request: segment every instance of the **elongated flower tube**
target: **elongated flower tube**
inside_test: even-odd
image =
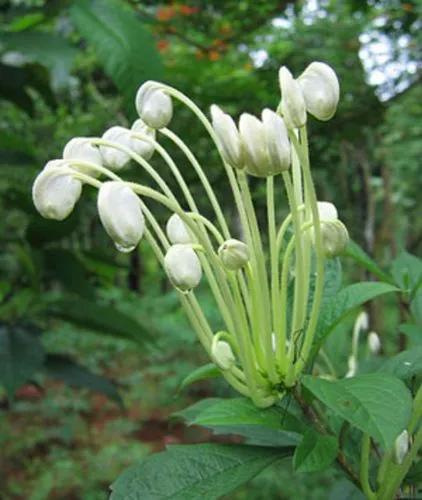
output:
[[[219,368],[223,370],[229,370],[235,363],[235,357],[229,343],[223,340],[216,340],[218,337],[218,333],[214,338],[211,350],[212,359]]]
[[[152,142],[138,138],[131,138],[131,149],[137,154],[147,160],[151,158],[154,152],[154,146]],[[138,119],[131,125],[131,130],[136,133],[140,133],[154,140],[155,140],[156,134],[155,130],[144,123],[142,119]]]
[[[194,239],[186,225],[178,214],[173,214],[168,220],[166,226],[166,230],[167,236],[172,244],[184,244],[193,243]]]
[[[63,159],[71,161],[71,160],[76,161],[87,162],[101,166],[102,164],[102,158],[99,149],[91,144],[91,139],[84,137],[78,137],[70,140],[66,145],[63,151]],[[71,165],[82,173],[86,173],[96,178],[99,174],[96,170],[88,167],[89,166]]]
[[[409,435],[407,430],[403,430],[396,439],[394,445],[394,459],[397,464],[401,465],[403,462],[408,452],[409,448]]]
[[[198,257],[190,245],[176,244],[169,248],[165,256],[164,265],[166,272],[172,284],[178,289],[183,292],[187,292],[199,285],[202,275],[202,268]]]
[[[160,129],[166,127],[171,120],[173,113],[173,106],[171,98],[168,94],[163,91],[157,83],[148,81],[143,84],[139,89],[136,96],[135,103],[138,114],[145,124],[154,129]]]
[[[321,62],[312,62],[298,78],[298,82],[302,90],[306,105],[307,111],[316,118],[323,121],[326,121],[333,117],[338,106],[340,89],[336,73],[329,65]]]
[[[69,216],[80,197],[82,189],[82,183],[73,177],[72,171],[63,160],[51,160],[45,166],[35,179],[32,189],[32,196],[35,207],[43,217],[60,221]]]
[[[100,145],[100,152],[103,159],[104,165],[113,170],[120,170],[131,160],[130,155],[124,151],[110,146]],[[130,148],[132,144],[132,140],[130,136],[130,131],[124,127],[118,126],[113,126],[104,132],[102,139],[122,145],[128,148]]]
[[[213,127],[219,141],[224,159],[229,165],[235,168],[242,169],[243,167],[242,152],[242,147],[238,130],[234,121],[231,116],[224,112],[216,105],[212,105],[210,109],[211,113]]]
[[[239,270],[247,264],[250,258],[249,251],[247,245],[241,241],[234,239],[229,239],[220,246],[218,250],[218,254],[226,269],[233,271]]]
[[[290,71],[284,66],[279,69],[279,80],[282,97],[281,102],[281,110],[287,127],[291,129],[299,128],[305,125],[307,121],[305,100],[300,85],[293,77]]]
[[[126,253],[131,251],[136,247],[143,235],[145,225],[143,213],[142,213],[140,200],[130,187],[126,186],[123,182],[115,181],[109,181],[102,184],[99,190],[97,204],[100,219],[107,233],[114,242],[117,249],[122,252]]]

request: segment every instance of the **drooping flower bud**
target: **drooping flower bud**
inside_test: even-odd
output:
[[[83,184],[72,176],[72,171],[63,160],[52,160],[47,163],[44,168],[38,175],[35,180],[32,189],[32,196],[34,204],[37,210],[43,217],[60,221],[66,218],[72,211],[81,194]]]
[[[381,346],[381,342],[379,337],[377,333],[373,331],[371,331],[368,335],[368,346],[371,353],[376,355],[380,352]]]
[[[117,249],[122,252],[126,253],[132,251],[139,242],[142,237],[145,226],[144,217],[141,208],[140,200],[133,190],[122,182],[116,181],[109,181],[102,184],[99,190],[97,204],[100,219],[107,233],[114,242]]]
[[[293,77],[290,71],[284,66],[279,69],[279,81],[282,95],[281,104],[281,110],[287,127],[291,129],[300,127],[305,125],[307,117],[306,114],[306,109],[305,100],[300,85]]]
[[[168,220],[166,226],[166,233],[168,238],[172,244],[184,244],[193,243],[194,239],[191,234],[188,228],[181,218],[178,214],[173,214]]]
[[[131,159],[129,154],[122,150],[114,147],[101,145],[100,147],[100,151],[104,164],[112,170],[121,170]],[[129,130],[120,126],[113,126],[104,132],[102,139],[112,142],[130,149],[131,147],[131,139]]]
[[[63,153],[63,159],[71,161],[71,160],[91,163],[95,165],[102,166],[102,158],[99,149],[91,144],[91,139],[84,137],[76,137],[69,141],[64,148]],[[85,173],[93,177],[97,177],[101,174],[96,170],[88,167],[72,165],[72,167],[83,173]]]
[[[166,127],[171,120],[173,113],[173,106],[171,97],[161,89],[159,84],[155,82],[147,81],[138,90],[135,101],[136,108],[139,115],[145,124],[154,129],[160,129]]]
[[[223,370],[229,370],[235,363],[235,357],[233,353],[232,349],[228,342],[221,340],[217,340],[212,343],[211,353],[212,359],[219,368]]]
[[[321,222],[321,229],[322,243],[324,252],[327,257],[334,257],[340,255],[345,249],[349,241],[349,237],[347,229],[343,223],[338,220],[333,221],[327,221]]]
[[[218,138],[224,160],[231,166],[234,168],[242,169],[243,167],[241,142],[238,130],[234,121],[231,116],[224,112],[216,105],[212,105],[210,109],[211,113],[213,128]]]
[[[218,254],[223,264],[227,269],[232,271],[236,271],[240,269],[248,263],[250,257],[248,248],[246,244],[241,241],[234,239],[229,239],[220,246],[218,250]]]
[[[170,247],[165,256],[164,263],[165,270],[172,284],[182,292],[187,292],[199,285],[202,275],[202,268],[198,257],[193,249],[189,245],[177,244]]]
[[[288,133],[283,119],[274,112],[268,109],[264,109],[262,113],[262,120],[269,159],[271,166],[270,170],[276,174],[289,169],[291,156],[290,153],[290,143],[288,137]]]
[[[369,326],[369,317],[366,311],[361,311],[357,317],[354,324],[354,331],[358,331],[359,332],[368,330]]]
[[[339,99],[339,84],[337,76],[333,69],[327,64],[320,62],[314,62],[309,65],[298,79],[298,82],[302,90],[306,104],[307,111],[316,118],[323,121],[329,120],[335,113]]]
[[[132,137],[131,144],[131,149],[137,154],[146,160],[149,160],[152,156],[154,152],[154,146],[152,142],[138,138]],[[142,119],[137,119],[132,125],[131,129],[133,132],[142,134],[154,140],[155,140],[156,136],[155,130],[145,124]]]
[[[409,439],[408,430],[403,430],[396,439],[394,445],[394,459],[397,464],[401,465],[403,462],[408,452],[409,448]]]
[[[354,355],[350,355],[348,359],[348,371],[345,376],[345,378],[351,378],[355,376],[357,371],[357,360],[355,356]]]

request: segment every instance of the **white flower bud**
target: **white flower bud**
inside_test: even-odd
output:
[[[63,149],[63,159],[70,160],[93,163],[95,165],[102,166],[102,158],[99,149],[91,144],[91,138],[78,137],[70,140]],[[82,173],[85,173],[94,177],[97,177],[101,174],[96,170],[88,167],[78,166],[71,166]]]
[[[289,169],[290,164],[290,143],[288,137],[288,133],[283,119],[274,112],[268,109],[264,109],[262,113],[262,120],[268,153],[271,166],[270,171],[276,174]]]
[[[99,190],[97,204],[100,219],[106,231],[114,242],[117,249],[122,252],[126,253],[132,251],[139,242],[142,237],[145,226],[144,217],[141,208],[140,200],[133,190],[122,182],[116,181],[109,181],[102,184]]]
[[[152,156],[154,152],[154,147],[153,143],[143,139],[137,138],[132,137],[131,144],[131,149],[137,154],[146,160],[149,160]],[[132,125],[131,130],[136,133],[140,133],[154,140],[156,139],[156,134],[155,130],[145,124],[142,119],[137,119]]]
[[[298,79],[298,82],[302,90],[306,104],[306,110],[316,118],[323,121],[329,120],[335,113],[339,99],[339,84],[337,76],[333,69],[327,64],[320,62],[314,62],[309,65]]]
[[[218,250],[218,254],[225,267],[229,270],[235,271],[240,269],[248,263],[250,257],[248,248],[246,244],[241,241],[234,239],[229,239],[220,246]]]
[[[345,376],[345,378],[351,378],[355,376],[357,371],[357,361],[355,356],[354,355],[350,355],[348,359],[348,371]]]
[[[409,448],[409,436],[407,430],[403,430],[396,439],[394,445],[394,459],[397,464],[401,465],[403,462],[408,452]]]
[[[321,228],[322,244],[324,252],[327,257],[334,257],[341,254],[345,249],[348,243],[349,239],[348,231],[343,223],[338,220],[333,221],[325,221],[321,222]]]
[[[212,124],[220,144],[224,160],[230,165],[235,168],[241,169],[243,168],[241,143],[239,133],[235,123],[231,116],[224,112],[216,105],[212,105],[210,109],[212,120]]]
[[[211,355],[214,362],[220,369],[225,370],[229,370],[235,363],[235,358],[232,350],[230,345],[226,341],[218,340],[213,342],[211,350]]]
[[[193,243],[194,239],[191,234],[188,228],[181,218],[178,214],[173,214],[168,220],[166,226],[166,233],[168,238],[172,244],[186,244]]]
[[[364,331],[368,330],[369,326],[369,317],[366,311],[361,311],[357,317],[354,324],[354,331]]]
[[[146,125],[154,129],[160,129],[166,127],[171,120],[173,113],[173,104],[170,96],[161,89],[158,83],[147,81],[138,90],[135,101],[136,108],[139,115]]]
[[[266,176],[270,165],[269,157],[264,132],[264,127],[261,121],[254,116],[247,113],[243,113],[240,118],[239,123],[239,129],[242,146],[244,153],[244,157],[245,169],[249,174],[257,176]]]
[[[284,66],[279,69],[279,81],[282,95],[281,106],[281,110],[286,124],[289,129],[298,128],[305,125],[307,117],[306,114],[306,107],[304,97],[300,85],[293,77],[290,71]]]
[[[321,221],[333,221],[338,220],[338,212],[334,204],[333,204],[329,202],[322,201],[317,203],[318,211],[319,213],[319,217]]]
[[[177,244],[170,247],[165,256],[164,263],[165,270],[172,284],[182,292],[187,292],[199,285],[202,275],[202,268],[198,257],[193,249],[189,245]]]
[[[72,211],[81,194],[83,184],[72,176],[72,170],[61,160],[53,160],[48,162],[36,178],[33,185],[32,192],[33,201],[36,208],[43,217],[60,221],[66,218]]]
[[[371,353],[375,354],[375,355],[379,353],[381,348],[381,342],[379,337],[377,333],[372,331],[368,335],[368,346]]]
[[[129,162],[131,158],[129,154],[115,147],[100,145],[100,152],[102,156],[104,164],[112,170],[120,170]],[[102,139],[112,142],[130,149],[131,147],[131,139],[129,130],[120,126],[113,126],[104,132]]]

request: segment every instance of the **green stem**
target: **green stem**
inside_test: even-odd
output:
[[[371,488],[369,480],[369,468],[370,446],[370,438],[368,434],[363,434],[361,446],[360,472],[360,480],[362,489],[368,500],[374,500],[376,497],[374,493]]]

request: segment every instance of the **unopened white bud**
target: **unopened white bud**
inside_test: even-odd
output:
[[[122,252],[126,253],[132,251],[139,242],[142,237],[145,226],[144,217],[141,208],[141,204],[140,200],[133,190],[122,182],[116,181],[109,181],[102,184],[99,190],[97,204],[100,219],[107,233],[114,242],[117,249]]]
[[[327,257],[334,257],[341,254],[345,249],[348,243],[349,239],[348,231],[343,223],[338,220],[334,221],[326,221],[321,222],[321,230],[322,242],[324,253]]]
[[[244,153],[244,157],[245,169],[249,174],[257,176],[265,176],[269,166],[269,158],[266,144],[263,124],[259,119],[252,115],[247,113],[243,113],[240,118],[239,123],[239,129],[242,146]]]
[[[48,219],[61,220],[65,219],[72,211],[81,194],[83,184],[72,176],[72,171],[63,160],[52,160],[47,163],[44,168],[38,175],[35,180],[32,189],[32,196],[35,207],[42,216]]]
[[[246,244],[241,241],[234,239],[229,239],[220,246],[218,250],[218,254],[225,267],[229,270],[235,271],[240,269],[246,265],[250,257],[248,248]]]
[[[214,362],[220,369],[225,370],[229,370],[235,363],[235,358],[231,347],[228,342],[222,340],[218,340],[212,343],[211,355]]]
[[[160,129],[166,127],[171,120],[173,113],[173,106],[171,97],[162,89],[158,83],[149,81],[142,84],[137,93],[135,101],[136,108],[139,115],[145,124],[154,129]]]
[[[132,137],[131,144],[131,149],[137,154],[146,160],[149,160],[152,156],[154,152],[154,144],[150,141],[146,140],[136,137]],[[156,136],[155,130],[145,124],[142,119],[137,119],[132,125],[131,129],[133,132],[142,134],[150,139],[155,140]]]
[[[364,331],[368,330],[369,326],[369,317],[366,311],[361,311],[357,317],[354,324],[354,331]]]
[[[351,378],[355,376],[357,371],[357,361],[355,356],[354,355],[350,355],[348,359],[348,371],[345,376],[347,378]]]
[[[375,354],[375,355],[379,353],[381,348],[381,342],[379,337],[377,333],[373,331],[368,334],[368,346],[371,353]]]
[[[172,244],[184,244],[193,243],[194,239],[191,234],[188,228],[181,218],[178,214],[173,214],[168,220],[166,226],[166,233],[168,238]]]
[[[165,270],[172,284],[181,291],[187,292],[196,287],[200,282],[202,275],[202,268],[198,257],[193,249],[189,245],[177,244],[170,247],[165,256],[164,263]]]
[[[262,120],[267,148],[268,152],[269,160],[271,166],[267,175],[274,175],[289,169],[291,156],[290,151],[290,142],[289,142],[287,129],[283,119],[276,113],[268,109],[264,109],[262,113]]]
[[[100,166],[102,165],[102,158],[99,149],[91,144],[91,139],[84,137],[76,137],[69,141],[64,148],[63,153],[63,159],[71,161],[78,161],[90,163]],[[94,177],[97,177],[101,174],[96,170],[87,166],[72,165],[72,167],[83,173],[85,173]]]
[[[334,204],[333,204],[329,202],[322,201],[317,203],[318,209],[319,217],[321,221],[333,221],[338,220],[338,212]]]
[[[403,430],[396,439],[394,445],[394,459],[397,464],[401,465],[403,462],[408,452],[409,448],[409,439],[408,430]]]
[[[124,127],[118,126],[113,126],[104,132],[102,139],[115,143],[117,147],[100,145],[100,150],[104,164],[112,170],[120,170],[132,159],[128,153],[118,148],[118,146],[123,146],[130,149],[131,143],[130,131]]]
[[[339,100],[339,84],[337,76],[333,69],[327,64],[320,62],[314,62],[309,65],[298,79],[298,82],[302,90],[305,101],[307,111],[316,118],[323,121],[329,120],[335,113]]]
[[[212,105],[210,109],[211,113],[213,128],[218,138],[224,160],[233,167],[239,169],[243,168],[242,153],[242,147],[239,132],[234,121],[231,116],[224,112],[216,105]]]
[[[284,66],[279,69],[279,81],[282,95],[281,104],[281,110],[287,127],[291,129],[302,127],[306,122],[307,117],[306,114],[306,109],[305,100],[300,85],[293,77],[290,71]]]

